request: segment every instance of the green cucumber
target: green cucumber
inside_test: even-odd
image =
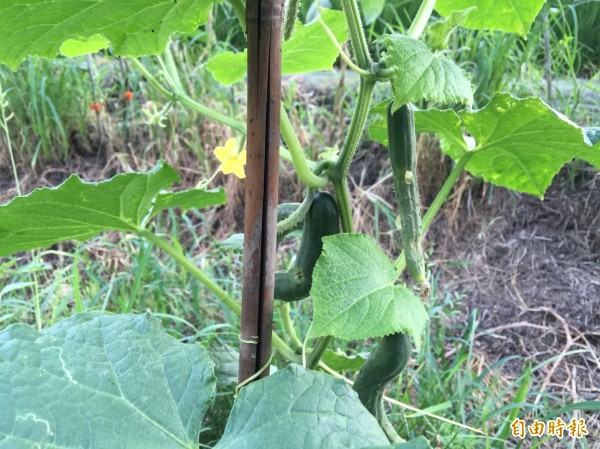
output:
[[[312,276],[315,264],[322,251],[323,244],[321,239],[325,236],[339,233],[339,212],[334,198],[326,192],[319,192],[314,194],[310,208],[304,220],[303,232],[296,260],[293,266],[286,271],[278,271],[275,275],[275,286],[274,297],[279,300],[286,301],[293,301],[306,298],[309,294],[312,283]]]
[[[412,277],[418,282],[426,285],[425,266],[421,240],[421,221],[418,184],[416,177],[416,143],[413,110],[410,104],[403,105],[393,113],[391,101],[387,109],[388,135],[388,144],[401,225],[401,232],[405,257],[408,270]]]
[[[412,351],[411,339],[407,333],[400,332],[382,337],[378,345],[369,357],[361,369],[353,386],[363,404],[377,419],[386,434],[392,443],[401,441],[388,419],[384,409],[383,400],[383,393],[388,384],[394,380],[408,364]]]

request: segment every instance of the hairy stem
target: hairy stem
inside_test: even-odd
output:
[[[369,71],[373,62],[369,53],[366,39],[362,25],[358,5],[356,0],[342,0],[342,8],[345,15],[345,19],[348,27],[353,52],[359,68]]]
[[[367,120],[370,107],[376,82],[371,79],[361,79],[359,89],[356,106],[352,117],[348,132],[344,141],[342,150],[334,168],[334,179],[345,179],[351,162],[361,138],[364,127]]]
[[[175,86],[179,91],[183,92],[183,86],[171,51],[171,47],[169,43],[166,48],[164,52],[165,57],[166,61],[166,67],[171,78]]]
[[[334,180],[333,184],[335,190],[336,200],[340,214],[340,219],[343,232],[349,233],[353,232],[352,215],[352,208],[346,178]]]
[[[472,152],[466,152],[457,162],[432,203],[423,217],[421,228],[421,236],[425,235],[439,211],[449,195],[455,183],[473,154]],[[404,254],[404,250],[402,252],[395,262],[395,268],[399,276],[404,271],[406,264]]]
[[[313,190],[310,188],[305,197],[299,207],[291,214],[288,217],[277,223],[277,234],[282,234],[298,225],[305,217],[309,210],[313,200]]]
[[[408,31],[408,36],[417,39],[421,36],[426,27],[435,6],[436,0],[423,0],[423,1]]]
[[[291,36],[293,32],[294,27],[300,6],[302,0],[288,0],[285,14],[284,25],[284,35],[283,33],[284,40],[288,40]]]

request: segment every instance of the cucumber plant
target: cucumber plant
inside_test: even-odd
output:
[[[368,43],[357,0],[341,0],[341,10],[312,8],[317,19],[305,24],[295,22],[300,1],[289,0],[285,15],[282,72],[288,74],[330,69],[339,56],[360,78],[354,109],[339,153],[317,162],[306,158],[283,104],[281,108],[282,157],[292,163],[307,192],[302,205],[283,208],[278,230],[281,236],[303,223],[303,239],[294,267],[279,276],[279,300],[300,300],[310,294],[313,313],[310,330],[300,338],[284,307],[283,327],[273,330],[273,346],[280,371],[240,388],[218,448],[429,448],[427,439],[409,432],[410,442],[403,441],[384,414],[383,389],[408,363],[414,346],[417,351],[429,316],[418,294],[398,280],[406,265],[417,283],[426,283],[421,241],[463,169],[494,184],[541,197],[562,165],[578,157],[600,168],[600,152],[593,132],[586,132],[537,98],[518,98],[498,92],[483,109],[472,110],[473,88],[469,76],[442,52],[445,40],[455,27],[490,29],[525,36],[545,0],[477,2],[468,0],[423,0],[411,26],[403,33],[384,34]],[[0,332],[0,448],[197,448],[201,422],[215,394],[216,382],[228,382],[237,376],[224,374],[224,358],[234,352],[175,341],[150,314],[116,316],[99,313],[76,313],[51,327],[37,331],[25,324],[13,324]],[[227,126],[241,139],[247,131],[244,123],[198,102],[187,93],[170,51],[169,40],[174,33],[188,33],[207,22],[213,0],[99,0],[91,3],[86,0],[4,0],[0,5],[0,24],[5,32],[0,39],[0,61],[14,68],[28,55],[72,57],[110,47],[113,54],[128,57],[146,80],[166,99],[165,114],[177,103]],[[121,174],[103,182],[87,183],[74,175],[55,189],[41,188],[0,206],[0,256],[49,246],[65,240],[86,240],[108,230],[137,234],[174,259],[237,316],[241,315],[240,301],[191,260],[180,246],[153,231],[153,217],[168,208],[199,209],[225,203],[224,189],[197,189],[169,192],[180,176],[162,161],[150,172]],[[347,184],[348,171],[368,121],[371,138],[389,146],[405,251],[393,262],[370,236],[354,232],[351,197]],[[421,221],[416,176],[414,132],[437,133],[443,150],[456,164]],[[321,358],[334,338],[349,340],[380,338],[380,343],[359,372],[353,390]],[[203,68],[225,85],[243,81],[246,69],[246,52],[214,54]],[[372,106],[375,87],[390,84],[392,98]],[[154,54],[163,70],[154,75],[136,58]],[[229,1],[245,30],[243,0]],[[410,104],[426,104],[437,108],[418,109]],[[349,38],[351,55],[341,46]]]

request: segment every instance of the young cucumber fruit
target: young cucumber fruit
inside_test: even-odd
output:
[[[382,337],[377,347],[371,354],[361,369],[353,386],[363,404],[377,419],[391,442],[398,442],[399,440],[395,431],[390,424],[384,409],[383,400],[383,394],[387,385],[397,377],[406,366],[412,353],[412,346],[410,336],[405,333],[400,332]]]
[[[321,253],[323,245],[322,237],[339,233],[339,212],[334,198],[326,192],[319,192],[314,195],[310,208],[304,220],[303,232],[295,264],[287,271],[278,271],[275,275],[275,288],[274,297],[279,300],[286,301],[293,301],[305,298],[309,295],[312,283],[312,276],[315,264]]]
[[[392,113],[392,101],[387,107],[388,143],[397,200],[400,215],[401,232],[405,257],[408,270],[412,277],[418,282],[426,285],[425,267],[421,241],[421,222],[418,186],[416,176],[416,145],[413,110],[410,104],[404,105]]]

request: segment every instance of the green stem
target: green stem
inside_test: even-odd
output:
[[[288,217],[277,223],[277,235],[282,234],[298,225],[305,217],[309,210],[313,200],[313,190],[310,188],[305,197],[299,207],[291,214]]]
[[[216,121],[226,125],[235,130],[243,134],[246,134],[246,127],[245,125],[226,115],[213,110],[199,103],[191,98],[186,94],[182,92],[176,92],[178,101],[191,109],[192,109]]]
[[[366,70],[362,69],[356,65],[344,51],[338,42],[336,37],[330,29],[321,18],[319,14],[317,19],[319,23],[323,29],[330,39],[333,44],[337,49],[343,61],[354,71],[363,77],[368,77],[372,76],[371,72]]]
[[[199,103],[191,98],[176,86],[176,81],[172,80],[172,76],[168,74],[166,78],[170,83],[171,91],[163,85],[135,58],[129,58],[136,67],[144,76],[152,86],[156,88],[159,92],[171,101],[178,101],[191,109],[216,121],[222,123],[243,134],[246,134],[246,127],[245,125],[226,115],[213,110]]]
[[[207,288],[219,299],[237,315],[241,317],[241,304],[229,296],[226,291],[222,288],[203,271],[199,268],[181,252],[170,245],[166,241],[147,230],[143,229],[138,229],[138,233],[171,256],[184,268]],[[290,361],[301,362],[301,357],[296,354],[274,331],[272,337],[273,345],[280,354]]]
[[[326,186],[328,182],[328,178],[315,175],[309,168],[300,143],[294,131],[291,123],[284,106],[281,104],[280,111],[280,129],[284,140],[291,154],[294,166],[300,180],[305,183],[308,187],[317,188],[322,188]]]
[[[473,154],[472,152],[466,152],[457,162],[427,211],[422,220],[421,231],[421,236],[425,235],[439,211],[449,195],[455,183]],[[398,275],[404,271],[406,263],[403,251],[397,259],[395,263],[395,267]]]
[[[139,233],[154,244],[172,257],[183,267],[187,270],[219,299],[236,314],[241,316],[241,304],[229,296],[227,292],[214,281],[203,271],[199,268],[188,258],[181,252],[169,244],[168,242],[147,230],[141,229]]]
[[[338,179],[333,181],[335,192],[336,200],[340,214],[340,218],[343,232],[349,233],[353,232],[352,215],[352,208],[346,178]]]
[[[160,92],[164,96],[168,99],[174,101],[176,100],[176,95],[170,91],[159,82],[141,63],[138,59],[134,58],[129,58],[130,60],[142,74],[152,86]]]
[[[282,338],[273,331],[272,334],[272,344],[279,353],[286,359],[292,362],[297,363],[302,363],[302,359],[300,355],[296,354],[285,342]]]
[[[166,67],[170,77],[174,85],[179,91],[183,92],[183,86],[176,66],[174,60],[169,44],[166,48],[164,52],[167,64]]]
[[[284,327],[290,339],[293,348],[298,349],[302,347],[302,342],[299,338],[297,334],[292,320],[290,314],[290,302],[280,301],[280,311]]]
[[[357,101],[348,132],[346,136],[340,156],[337,161],[334,168],[334,179],[345,179],[351,162],[361,138],[364,127],[367,120],[370,107],[376,82],[371,79],[361,79],[358,94]]]
[[[321,359],[327,348],[332,340],[331,336],[319,338],[312,351],[308,354],[307,359],[307,369],[316,369],[318,366]]]
[[[423,1],[408,31],[408,36],[417,39],[419,38],[425,29],[435,6],[436,0],[423,0]]]
[[[345,15],[346,22],[349,30],[351,44],[354,55],[360,68],[369,71],[373,63],[373,62],[369,53],[366,39],[362,25],[358,5],[356,0],[342,0],[342,8]]]

